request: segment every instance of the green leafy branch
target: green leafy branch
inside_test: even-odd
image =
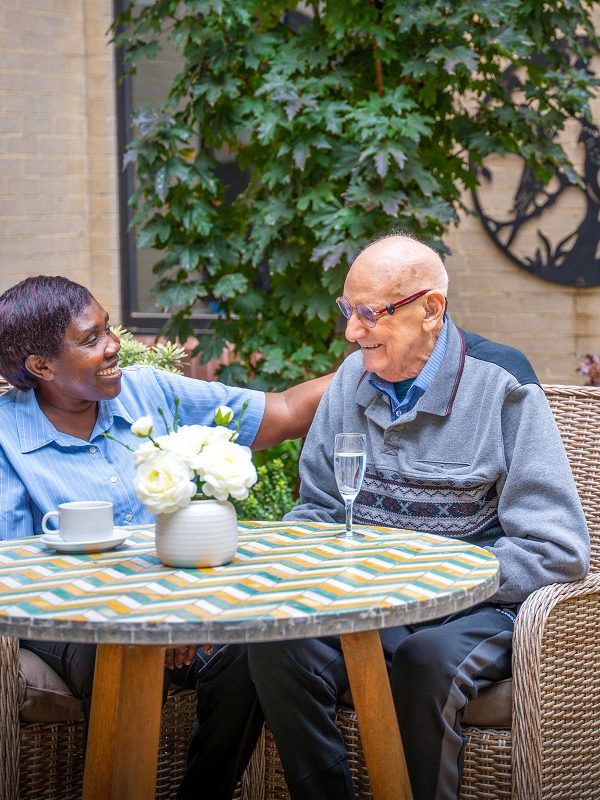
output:
[[[472,170],[491,154],[519,153],[526,159],[536,177],[546,181],[560,168],[574,184],[580,180],[555,136],[572,115],[589,115],[589,100],[598,82],[584,67],[598,47],[590,0],[477,0],[468,4],[459,0],[327,0],[310,3],[314,16],[301,26],[283,23],[288,4],[279,0],[157,0],[150,4],[130,4],[114,27],[117,45],[124,46],[132,70],[145,58],[154,57],[166,39],[179,55],[181,67],[161,108],[136,111],[137,131],[127,158],[136,167],[137,190],[131,199],[141,243],[162,253],[156,267],[156,302],[171,315],[164,332],[183,341],[192,333],[190,318],[196,302],[212,298],[219,308],[211,333],[200,337],[197,350],[207,362],[233,342],[236,360],[220,369],[223,380],[265,388],[278,388],[329,369],[345,350],[334,299],[341,291],[345,272],[359,250],[371,239],[399,228],[443,249],[444,235],[462,208],[464,188],[474,188],[482,173]],[[231,153],[249,180],[245,189],[230,203],[217,155]],[[508,63],[521,82],[516,94],[502,77]]]

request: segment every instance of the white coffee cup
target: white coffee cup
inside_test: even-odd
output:
[[[114,530],[113,503],[106,501],[75,501],[58,504],[58,511],[50,511],[45,514],[42,520],[42,530],[47,534],[58,534],[64,541],[99,541],[111,536]],[[46,525],[47,520],[54,516],[59,518],[59,531],[49,529]]]

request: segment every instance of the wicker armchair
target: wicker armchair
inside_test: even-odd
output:
[[[592,542],[591,572],[586,579],[573,583],[547,586],[530,596],[520,609],[515,630],[513,654],[514,679],[488,688],[468,709],[464,729],[467,739],[461,800],[532,800],[599,799],[600,790],[600,387],[545,386],[545,391],[559,427],[584,508]],[[351,708],[338,708],[338,724],[347,742],[357,798],[364,800],[372,797],[362,755],[355,714]],[[265,795],[259,800],[284,800],[288,796],[274,741],[267,730],[265,754]]]

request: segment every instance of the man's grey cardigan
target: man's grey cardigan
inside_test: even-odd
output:
[[[343,363],[321,402],[306,441],[300,463],[301,501],[285,518],[341,523],[345,512],[333,475],[333,436],[340,432],[365,432],[367,441],[367,467],[362,489],[355,503],[355,522],[419,530],[463,539],[491,550],[501,562],[500,588],[491,601],[509,605],[522,602],[532,591],[553,582],[566,582],[584,577],[589,566],[589,534],[570,468],[551,410],[529,362],[521,352],[458,329],[449,318],[449,336],[444,359],[431,385],[412,410],[392,421],[389,399],[370,384],[359,353],[351,354]]]

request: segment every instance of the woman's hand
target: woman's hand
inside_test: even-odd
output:
[[[167,648],[165,655],[165,667],[170,670],[176,668],[180,668],[184,666],[189,666],[196,655],[199,645],[185,645],[174,648]]]

